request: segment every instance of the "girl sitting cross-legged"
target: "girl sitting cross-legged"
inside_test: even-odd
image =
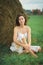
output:
[[[34,53],[40,51],[41,49],[41,47],[39,46],[32,46],[31,43],[31,28],[28,26],[26,24],[27,21],[25,16],[23,14],[19,14],[16,19],[16,26],[14,28],[13,41],[10,47],[10,49],[13,53],[15,51],[19,53],[19,54],[25,52],[26,53],[30,53],[34,56],[36,57],[38,56]]]

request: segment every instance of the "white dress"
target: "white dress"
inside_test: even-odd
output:
[[[15,52],[22,53],[23,51],[23,47],[17,45],[16,43],[12,42],[10,48],[10,49],[12,52],[17,51]],[[24,34],[23,34],[19,32],[18,33],[17,41],[18,39],[21,43],[22,42],[22,38],[27,38],[27,32]],[[38,48],[39,50],[40,46],[32,46],[31,44],[30,49],[31,49],[36,52],[38,52]]]

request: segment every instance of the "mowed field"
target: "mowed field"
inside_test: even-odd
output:
[[[34,16],[30,16],[30,18],[28,20],[27,25],[31,27],[31,32],[32,36],[31,34],[32,40],[32,45],[34,43],[36,45],[41,45],[43,48],[43,15],[32,15]]]
[[[27,25],[31,27],[31,33],[32,41],[32,45],[40,45],[42,49],[42,51],[35,54],[39,55],[38,56],[38,58],[36,58],[29,53],[30,54],[22,53],[24,54],[19,54],[15,52],[12,53],[9,48],[10,47],[8,47],[5,45],[0,45],[0,65],[43,65],[43,15],[33,15],[29,16],[29,18],[27,22]]]

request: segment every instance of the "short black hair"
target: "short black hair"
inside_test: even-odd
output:
[[[20,13],[20,14],[17,15],[16,20],[16,26],[20,26],[19,19],[20,16],[23,16],[25,19],[25,23],[24,24],[25,26],[27,22],[27,18],[25,14]]]

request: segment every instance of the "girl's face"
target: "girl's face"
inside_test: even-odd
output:
[[[21,17],[20,15],[19,20],[20,25],[24,25],[25,21],[25,19],[22,15]]]

